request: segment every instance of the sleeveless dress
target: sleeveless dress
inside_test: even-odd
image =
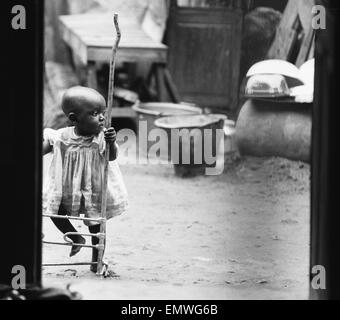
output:
[[[44,139],[48,141],[53,147],[52,159],[46,170],[44,177],[43,190],[43,213],[57,215],[61,203],[69,215],[76,216],[83,214],[88,218],[100,218],[101,214],[101,196],[103,176],[105,161],[105,141],[103,132],[96,136],[85,137],[77,135],[73,127],[68,127],[57,130],[49,129],[44,129]],[[128,201],[127,192],[125,186],[117,161],[110,161],[108,171],[108,180],[107,203],[106,218],[108,219],[121,214],[128,208]],[[84,224],[88,226],[98,224],[98,222],[84,221]]]

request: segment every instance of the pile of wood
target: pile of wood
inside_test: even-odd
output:
[[[288,3],[281,21],[276,33],[276,34],[273,44],[268,53],[268,59],[282,59],[292,63],[299,67],[306,61],[314,57],[314,43],[315,31],[312,27],[312,8],[315,4],[315,0],[301,0],[297,1],[291,0]]]

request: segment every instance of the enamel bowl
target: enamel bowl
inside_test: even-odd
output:
[[[245,88],[245,97],[250,98],[271,98],[288,97],[290,94],[290,90],[284,76],[279,74],[257,74],[250,77],[247,81]]]

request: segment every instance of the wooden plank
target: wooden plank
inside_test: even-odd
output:
[[[287,31],[288,30],[279,29],[277,32],[278,36],[275,45],[268,55],[269,60],[270,59],[278,59],[287,60],[288,58],[295,40],[296,40],[297,34],[296,30],[292,29]]]
[[[167,52],[162,50],[158,50],[145,48],[130,48],[124,47],[126,48],[119,48],[119,51],[117,53],[117,61],[122,62],[141,62],[146,61],[153,62],[166,63],[167,59]],[[86,55],[87,59],[86,61],[92,61],[105,62],[109,61],[110,56],[111,52],[111,49],[102,47],[88,47]]]
[[[287,5],[278,28],[272,45],[267,55],[267,59],[281,59],[286,60],[288,56],[293,42],[296,36],[296,32],[292,29],[295,22],[298,16],[298,8],[296,4],[296,0],[290,0]]]
[[[315,46],[315,32],[312,40],[312,43],[308,56],[307,60],[313,59],[314,58]]]
[[[302,44],[299,55],[296,62],[296,66],[299,67],[306,61],[307,61],[310,54],[310,52],[312,45],[314,37],[314,32],[313,28],[310,28],[309,32],[306,36]]]
[[[297,1],[295,0],[296,4],[297,2],[299,16],[301,21],[302,26],[304,30],[308,30],[311,28],[312,18],[312,8],[315,4],[315,0],[299,0]]]
[[[267,58],[272,59],[279,59],[288,60],[294,45],[296,44],[297,36],[296,23],[300,24],[302,28],[304,36],[299,52],[296,59],[294,62],[299,68],[308,58],[311,48],[313,40],[312,19],[312,7],[316,2],[313,0],[290,0],[288,3],[279,26],[277,30],[275,38],[271,47],[267,55]]]

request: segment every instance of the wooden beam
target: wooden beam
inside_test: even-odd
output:
[[[276,59],[289,60],[293,48],[297,43],[299,34],[298,27],[300,26],[302,29],[303,40],[296,59],[294,62],[298,67],[308,59],[310,50],[312,46],[314,32],[312,28],[312,6],[315,5],[315,0],[290,0],[288,3],[276,33],[275,38],[267,55],[267,59]]]

